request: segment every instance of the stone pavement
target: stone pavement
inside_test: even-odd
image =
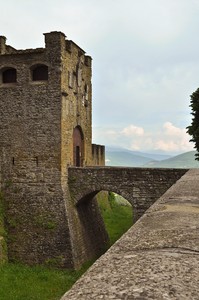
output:
[[[137,299],[142,300],[147,299],[169,299],[190,300],[199,299],[199,169],[191,169],[175,184],[152,206],[147,211],[125,235],[119,240],[102,256],[95,262],[92,266],[74,285],[71,290],[64,295],[60,300],[77,300],[104,299],[108,300],[115,299]]]

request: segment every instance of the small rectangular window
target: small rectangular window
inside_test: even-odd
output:
[[[40,65],[32,67],[32,80],[35,81],[43,81],[48,80],[48,66],[44,65]]]

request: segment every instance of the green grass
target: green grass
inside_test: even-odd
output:
[[[40,266],[31,267],[13,263],[2,263],[0,266],[0,300],[54,300],[59,299],[66,291],[70,289],[77,279],[87,270],[91,263],[86,264],[79,271],[61,270],[50,269]],[[100,197],[99,204],[105,223],[106,228],[108,232],[110,240],[110,244],[113,244],[132,224],[132,210],[130,206],[122,206],[117,204],[112,193],[111,192],[107,201],[107,194]]]
[[[105,222],[106,229],[109,235],[111,245],[123,235],[132,225],[132,209],[128,207],[124,206],[120,206],[122,207],[117,207],[113,208],[111,212],[106,211],[104,212],[104,216],[106,219],[106,224]]]
[[[115,200],[115,197],[113,193],[110,193],[108,199],[109,205],[105,204],[101,200],[99,204],[100,208],[105,224],[106,229],[108,233],[110,241],[110,245],[111,245],[123,235],[132,225],[133,220],[132,211],[132,207],[129,205],[122,205],[118,204]]]
[[[63,294],[71,287],[80,276],[84,273],[88,266],[86,266],[79,271],[59,270],[48,269],[40,266],[30,267],[18,264],[7,263],[0,265],[0,299],[3,300],[53,300],[60,299]]]

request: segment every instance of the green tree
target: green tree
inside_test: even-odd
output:
[[[194,148],[198,151],[197,152],[195,155],[195,159],[198,160],[199,160],[199,88],[189,97],[191,97],[190,104],[192,111],[191,113],[193,117],[192,120],[191,125],[187,127],[187,131],[192,137],[193,138],[189,141],[196,143],[195,144]]]

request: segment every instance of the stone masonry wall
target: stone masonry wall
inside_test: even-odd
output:
[[[84,148],[81,154],[82,165],[88,165],[92,163],[91,148],[91,140],[92,136],[91,131],[91,115],[92,105],[91,96],[92,98],[91,89],[91,57],[85,56],[85,52],[72,41],[66,42],[64,38],[63,42],[65,46],[65,49],[62,53],[62,74],[61,81],[62,103],[62,116],[61,123],[62,145],[62,164],[63,168],[62,172],[65,177],[66,171],[66,166],[73,165],[73,130],[77,127],[81,128],[84,142]]]
[[[79,129],[82,135],[81,165],[93,165],[91,141],[92,137],[91,114],[92,109],[91,62],[91,57],[85,55],[84,51],[72,41],[68,41],[62,32],[51,32],[45,34],[45,48],[17,50],[10,46],[6,45],[6,37],[0,36],[0,165],[1,187],[4,192],[6,207],[6,215],[5,222],[8,233],[8,255],[10,260],[17,260],[32,264],[42,263],[53,264],[63,267],[77,267],[81,262],[77,259],[79,251],[86,251],[84,246],[82,250],[76,247],[77,240],[82,239],[83,227],[81,217],[74,208],[70,198],[67,176],[67,167],[74,164],[74,148],[73,133],[75,128]],[[34,71],[37,67],[47,71],[46,75],[38,74],[34,75]],[[93,199],[92,209],[96,218],[99,214]],[[34,76],[39,76],[36,81]]]
[[[73,266],[72,260],[70,236],[67,222],[65,206],[61,184],[61,133],[60,129],[61,119],[61,77],[60,68],[61,64],[60,55],[60,35],[55,36],[52,45],[48,44],[46,49],[14,52],[13,54],[5,54],[0,56],[0,64],[1,70],[7,67],[14,67],[17,71],[17,81],[12,83],[3,83],[1,80],[0,89],[0,137],[1,145],[0,149],[2,182],[2,188],[7,187],[5,195],[7,215],[6,222],[8,233],[8,255],[10,260],[19,260],[31,264],[56,262],[64,266]],[[40,64],[48,65],[48,80],[32,81],[31,67]]]
[[[4,224],[4,213],[5,215],[4,206],[4,201],[3,194],[4,193],[0,192],[0,265],[3,262],[7,261],[7,248],[5,239],[6,237],[6,232]]]

